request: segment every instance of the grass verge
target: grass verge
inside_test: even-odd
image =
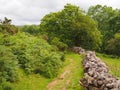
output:
[[[14,90],[45,90],[46,86],[51,80],[51,79],[46,78],[38,74],[35,74],[27,75],[21,70],[19,70],[19,74],[20,78],[19,76],[20,80],[18,82],[13,84],[14,88]]]
[[[82,61],[83,57],[81,54],[81,56],[77,54],[71,53],[67,53],[66,55],[66,59],[64,68],[62,69],[61,69],[60,73],[56,79],[51,82],[51,84],[52,86],[49,86],[50,89],[46,89],[49,90],[83,90],[82,86],[80,86],[79,82],[80,78],[84,77],[83,76],[83,72]],[[64,78],[63,79],[59,79],[59,76],[60,78],[63,74],[64,76]],[[52,84],[54,83],[54,84],[53,86]],[[66,74],[64,73],[67,72]]]
[[[109,68],[109,72],[113,75],[120,79],[120,58],[115,58],[111,57],[108,55],[97,53],[97,56],[103,60],[103,62],[105,62]]]

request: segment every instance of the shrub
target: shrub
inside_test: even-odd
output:
[[[51,44],[57,46],[58,49],[62,51],[65,51],[67,48],[68,47],[67,44],[64,43],[60,41],[60,39],[56,37],[54,37],[51,42]]]
[[[114,36],[114,38],[113,38],[108,41],[108,45],[106,47],[106,51],[110,54],[111,54],[115,55],[120,56],[120,33],[116,33]]]
[[[62,57],[63,56],[54,52],[50,52],[52,53],[46,51],[46,52],[40,54],[41,56],[35,61],[34,66],[34,71],[37,73],[39,73],[47,77],[51,77],[49,78],[56,76],[60,67],[62,66],[62,58],[61,60]]]
[[[17,80],[17,76],[18,62],[16,56],[11,52],[13,51],[5,46],[1,45],[0,46],[0,79],[3,79],[4,77],[5,80],[13,82]]]
[[[13,53],[17,56],[18,62],[20,64],[21,68],[22,68],[26,71],[25,72],[29,74],[30,73],[39,73],[47,77],[53,77],[57,75],[57,72],[62,65],[62,63],[64,60],[64,54],[57,52],[59,51],[57,51],[53,49],[55,48],[50,45],[44,40],[40,38],[34,37],[30,35],[24,34],[26,33],[19,33],[17,34],[9,37],[8,42],[9,42],[11,46],[8,46],[12,49]]]
[[[0,90],[13,90],[13,87],[11,83],[9,82],[3,81],[5,82],[0,83]]]

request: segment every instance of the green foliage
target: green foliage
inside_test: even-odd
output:
[[[97,6],[91,6],[89,9],[87,14],[96,21],[98,22],[98,28],[102,33],[103,34],[107,31],[105,30],[109,30],[110,25],[109,27],[109,21],[112,17],[116,15],[117,11],[115,10],[111,7],[99,5],[95,5]]]
[[[12,90],[13,88],[12,84],[11,83],[22,79],[19,79],[19,70],[23,70],[26,75],[26,77],[30,75],[31,75],[30,80],[33,74],[33,76],[39,75],[40,74],[45,77],[51,78],[57,76],[59,69],[63,66],[64,58],[64,53],[59,51],[65,51],[68,47],[79,46],[80,46],[86,49],[95,50],[99,50],[99,49],[101,45],[101,32],[102,34],[102,45],[101,49],[104,51],[107,51],[107,53],[115,55],[120,56],[120,23],[120,17],[119,10],[114,10],[110,7],[98,5],[90,7],[88,11],[88,15],[82,11],[79,7],[70,4],[64,5],[64,9],[58,12],[47,14],[41,21],[40,27],[36,25],[26,25],[20,28],[21,30],[19,33],[17,26],[11,25],[11,20],[6,18],[2,21],[1,19],[0,22],[0,90]],[[67,59],[70,59],[68,63],[72,66],[65,69],[71,68],[70,69],[75,72],[70,72],[71,76],[68,75],[67,79],[71,79],[70,85],[65,88],[70,89],[79,89],[81,88],[77,85],[80,83],[75,82],[78,80],[78,76],[82,76],[83,75],[83,71],[80,66],[79,68],[80,61],[77,55],[72,55]],[[79,69],[79,73],[75,71]],[[72,76],[76,76],[73,80]],[[77,61],[72,60],[71,59],[77,59],[75,60]],[[20,77],[24,76],[25,75],[21,75]],[[29,88],[27,87],[27,89],[31,89]],[[47,43],[49,42],[50,44]]]
[[[119,10],[115,9],[114,9],[111,7],[104,5],[106,6],[99,5],[95,5],[97,6],[91,6],[89,9],[87,14],[98,23],[98,28],[101,32],[102,36],[102,43],[101,50],[102,52],[106,52],[107,45],[108,44],[106,43],[115,36],[113,35],[119,31],[119,25],[120,27],[119,22]]]
[[[19,82],[13,83],[12,82],[12,86],[14,86],[14,89],[12,90],[45,90],[45,89],[47,85],[52,79],[41,76],[43,75],[36,74],[32,74],[26,75],[24,71],[20,69],[19,70],[19,78],[20,76]]]
[[[45,52],[43,53],[42,53],[41,57],[38,57],[41,59],[36,60],[34,64],[35,71],[36,73],[40,73],[47,77],[53,77],[57,75],[59,69],[62,65],[61,56],[60,55],[56,53],[51,53]]]
[[[116,33],[114,36],[114,38],[110,39],[106,48],[106,49],[110,55],[111,54],[112,54],[120,56],[120,33]]]
[[[117,13],[114,17],[110,18],[109,22],[110,28],[111,31],[110,31],[114,36],[114,34],[119,32],[120,34],[120,11],[118,15]]]
[[[21,27],[20,26],[20,30],[24,32],[28,33],[32,35],[38,35],[36,34],[40,33],[39,26],[35,25],[25,25]]]
[[[61,42],[59,38],[55,37],[54,37],[51,42],[51,44],[57,46],[58,49],[62,51],[65,51],[67,48],[68,47],[65,43]]]
[[[13,54],[12,50],[7,46],[10,46],[10,44],[8,40],[8,36],[17,33],[17,27],[16,27],[13,25],[11,25],[11,20],[6,18],[6,16],[4,20],[5,21],[0,20],[0,90],[13,90],[13,88],[11,84],[11,82],[15,82],[19,79],[18,77],[18,73],[17,71],[19,67],[17,56]]]
[[[103,54],[97,53],[97,56],[101,58],[107,65],[109,69],[109,72],[114,76],[120,79],[120,71],[119,73],[120,69],[120,58],[117,58],[110,55]]]
[[[59,73],[58,77],[51,82],[51,83],[56,82],[56,84],[51,86],[50,87],[51,90],[62,90],[64,88],[67,90],[83,90],[82,86],[79,84],[80,77],[81,79],[83,76],[83,71],[82,62],[83,58],[82,55],[79,55],[72,52],[66,52],[65,59],[66,59],[64,65],[64,66]],[[57,79],[61,77],[61,78],[65,78],[62,80]],[[51,85],[50,83],[49,85]]]
[[[33,30],[36,29],[36,26],[28,26],[28,29],[27,26],[25,32],[26,32],[31,33],[29,34],[23,33],[21,32],[14,34],[15,33],[10,34],[5,30],[8,25],[9,26],[11,27],[9,28],[6,29],[11,30],[10,29],[14,30],[10,24],[10,23],[5,22],[7,23],[2,22],[1,24],[0,31],[0,58],[0,83],[3,83],[4,80],[8,82],[8,81],[13,82],[17,81],[19,79],[18,72],[18,68],[22,68],[27,74],[33,73],[37,73],[41,74],[46,77],[50,77],[48,78],[54,77],[57,75],[58,71],[62,65],[62,64],[64,60],[64,54],[63,54],[59,52],[46,42],[46,41],[39,37],[36,37],[32,36],[34,33],[34,35],[38,33]],[[5,88],[7,88],[9,90],[9,86],[5,86]],[[3,28],[4,26],[3,24],[7,25],[5,27],[6,28]],[[31,29],[30,32],[29,31],[29,29]],[[2,85],[1,87],[3,88]]]
[[[1,19],[0,22],[0,32],[4,33],[13,34],[17,33],[18,32],[18,28],[14,25],[11,25],[11,19],[9,19],[5,17],[3,21]]]
[[[5,46],[1,45],[0,46],[0,83],[4,81],[2,80],[5,79],[7,81],[13,82],[17,80],[18,78],[17,73],[18,65],[19,67],[18,62],[16,56],[11,52],[13,51]]]
[[[106,48],[105,48],[107,52],[107,53],[112,54],[119,56],[120,56],[120,52],[119,54],[120,50],[120,47],[119,49],[120,45],[120,14],[117,14],[109,20],[110,30],[109,32],[111,37],[109,37],[107,41],[108,41],[106,45]]]
[[[2,82],[0,86],[0,90],[13,90],[13,85],[9,82],[3,81],[5,82]]]
[[[98,49],[101,43],[101,35],[99,31],[97,30],[97,26],[96,22],[93,21],[95,20],[90,19],[87,15],[86,16],[84,12],[83,14],[83,11],[79,9],[79,7],[72,5],[69,4],[65,5],[63,10],[55,13],[51,13],[43,17],[42,22],[41,20],[40,28],[48,33],[49,39],[51,40],[55,37],[59,38],[61,42],[65,43],[66,44],[71,47],[74,46],[82,46],[83,48],[90,49],[94,49],[92,50]]]
[[[12,36],[6,36],[3,40],[4,43],[4,40],[7,40],[7,45],[5,42],[4,45],[5,45],[12,49],[12,53],[17,56],[18,62],[20,66],[20,67],[24,69],[26,73],[39,73],[47,77],[52,77],[56,76],[59,69],[62,65],[63,60],[62,59],[63,55],[58,52],[54,50],[52,46],[50,46],[47,42],[40,38],[34,37],[30,35],[28,35],[24,33],[17,33],[16,35]]]

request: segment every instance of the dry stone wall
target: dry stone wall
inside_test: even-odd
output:
[[[74,47],[70,50],[78,54],[82,54],[86,52],[85,51],[83,48],[79,47]]]
[[[110,73],[109,75],[109,71],[108,68],[105,63],[101,61],[101,59],[96,57],[95,52],[89,51],[88,52],[87,50],[86,55],[83,61],[84,73],[84,79],[83,77],[80,81],[80,83],[84,88],[84,90],[120,90],[120,80],[119,80],[111,75]]]

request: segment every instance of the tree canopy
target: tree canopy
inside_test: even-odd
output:
[[[105,6],[99,5],[95,5],[97,6],[91,6],[88,11],[87,14],[98,23],[98,31],[99,29],[102,35],[102,43],[101,50],[102,52],[106,52],[106,49],[105,49],[107,45],[107,42],[115,36],[113,35],[119,31],[119,11],[118,9],[114,9],[111,7],[104,5]]]
[[[41,21],[40,28],[44,31],[46,31],[49,37],[49,40],[51,40],[55,37],[60,38],[60,41],[64,42],[66,44],[71,47],[74,46],[82,46],[83,48],[90,49],[94,49],[92,50],[98,49],[101,43],[101,35],[99,31],[97,29],[97,25],[95,21],[93,20],[87,15],[78,7],[70,4],[68,4],[64,6],[64,9],[58,12],[47,14],[46,17],[45,15]]]
[[[108,31],[110,26],[109,25],[109,20],[116,15],[117,11],[113,9],[114,8],[104,5],[106,6],[99,5],[95,5],[97,6],[91,6],[88,11],[87,14],[96,21],[97,21],[98,25],[98,29],[102,32],[102,34],[106,32],[107,29]]]
[[[18,32],[18,28],[14,25],[11,24],[11,19],[9,19],[5,17],[4,20],[0,20],[0,32],[5,33],[14,34]]]

